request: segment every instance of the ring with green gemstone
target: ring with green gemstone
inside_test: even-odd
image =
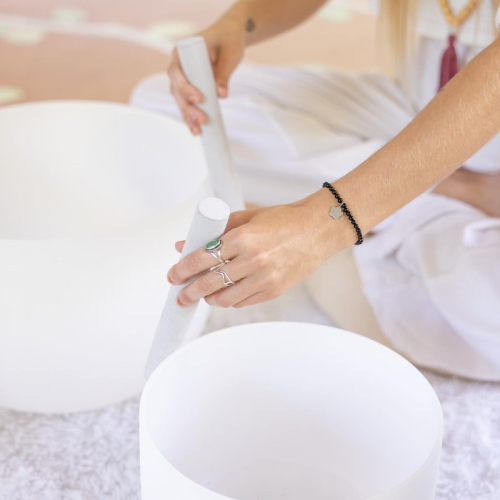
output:
[[[209,252],[215,251],[219,250],[222,246],[222,241],[219,239],[215,239],[209,242],[205,245],[205,249]]]
[[[218,238],[207,243],[205,246],[206,251],[212,255],[219,263],[218,265],[211,268],[210,271],[215,269],[219,269],[230,262],[229,260],[223,260],[221,256],[222,241]]]

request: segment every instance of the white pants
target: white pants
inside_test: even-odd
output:
[[[377,75],[348,75],[332,71],[314,72],[296,68],[243,66],[239,68],[230,83],[230,98],[221,101],[222,112],[234,162],[240,176],[247,202],[268,205],[296,201],[318,190],[325,180],[334,180],[344,175],[371,155],[413,118],[414,112],[406,102],[404,94],[389,80]],[[169,81],[165,75],[153,75],[139,84],[131,95],[131,104],[180,117],[176,104],[169,92]]]
[[[395,347],[419,364],[474,378],[500,380],[500,220],[488,217],[470,206],[448,198],[427,193],[411,203],[379,228],[355,253],[364,290],[383,332]],[[220,102],[235,165],[239,172],[247,202],[269,205],[295,201],[319,189],[325,180],[331,181],[344,175],[376,151],[401,130],[413,117],[415,113],[402,90],[389,80],[379,75],[350,75],[331,70],[312,71],[285,67],[241,67],[230,83],[230,98]],[[179,117],[178,108],[169,93],[169,83],[165,75],[155,75],[141,82],[131,96],[131,104]],[[335,277],[325,276],[325,280],[335,283]]]

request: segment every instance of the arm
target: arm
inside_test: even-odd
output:
[[[352,210],[361,228],[366,232],[410,201],[456,170],[472,155],[500,131],[500,38],[478,55],[452,79],[449,83],[417,116],[399,135],[353,171],[334,184]]]
[[[218,22],[233,22],[238,30],[246,27],[247,33],[245,41],[245,46],[265,40],[284,32],[296,26],[308,18],[318,10],[328,0],[240,0],[225,13]]]
[[[365,233],[377,224],[461,166],[464,161],[500,131],[500,40],[497,40],[466,66],[399,135],[353,171],[334,184]],[[234,260],[224,268],[237,285],[225,289],[218,276],[213,273],[203,274],[179,294],[178,301],[180,306],[188,306],[203,296],[211,305],[240,307],[269,300],[280,295],[293,285],[303,280],[323,262],[338,251],[356,242],[356,235],[346,216],[334,221],[328,214],[329,208],[336,203],[330,193],[324,188],[309,197],[293,204],[232,213],[227,233],[222,238],[224,244],[222,251],[223,258]],[[211,267],[213,259],[203,248],[187,256],[169,270],[168,278],[171,283],[181,283]]]
[[[211,26],[199,33],[205,40],[210,54],[219,97],[225,98],[228,94],[228,83],[230,76],[241,60],[246,46],[266,39],[283,32],[299,24],[315,12],[327,0],[240,0],[225,13]],[[186,123],[194,135],[198,135],[201,131],[200,126],[207,122],[203,112],[195,106],[201,102],[202,97],[199,91],[187,82],[180,66],[177,51],[173,51],[168,69],[171,85],[171,91],[177,102]]]

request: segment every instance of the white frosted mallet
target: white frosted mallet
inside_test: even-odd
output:
[[[206,162],[210,175],[215,195],[225,201],[230,207],[231,211],[241,210],[245,208],[243,196],[232,161],[218,100],[215,81],[207,47],[203,37],[199,36],[183,40],[177,44],[177,48],[182,69],[188,81],[202,93],[202,103],[197,106],[207,115],[207,122],[202,127],[201,138]]]
[[[146,378],[148,378],[157,366],[184,343],[197,308],[198,302],[187,308],[182,308],[177,305],[176,298],[181,289],[193,282],[196,277],[181,285],[172,285],[170,289],[149,354],[145,369]],[[229,205],[218,198],[211,197],[203,199],[199,204],[193,218],[180,259],[198,249],[205,246],[208,242],[220,237],[224,233],[230,213]]]

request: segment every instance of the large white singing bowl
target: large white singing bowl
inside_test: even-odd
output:
[[[119,401],[139,393],[144,383],[144,364],[167,293],[166,270],[179,258],[172,244],[185,236],[198,201],[211,194],[200,144],[190,136],[184,125],[174,120],[123,105],[86,102],[51,102],[8,107],[0,111],[0,406],[30,411],[55,412],[88,409]],[[206,309],[202,308],[194,329],[201,329]]]
[[[441,445],[443,421],[440,405],[433,389],[421,373],[399,355],[375,342],[352,333],[324,326],[294,323],[258,323],[226,329],[194,341],[170,356],[152,375],[145,387],[140,407],[142,500],[283,500],[434,500]]]

